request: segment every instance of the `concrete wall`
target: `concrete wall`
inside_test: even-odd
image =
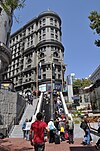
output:
[[[9,124],[11,128],[11,121],[14,124],[13,122],[17,123],[18,123],[18,122],[20,119],[24,111],[26,105],[25,100],[24,98],[17,93],[13,92],[12,92],[5,90],[0,89],[0,128],[4,127],[8,128],[8,126]],[[16,119],[13,121],[14,117]]]
[[[91,92],[90,93],[90,100],[92,104],[95,104],[95,108],[96,106],[95,110],[100,112],[100,86],[96,88]]]

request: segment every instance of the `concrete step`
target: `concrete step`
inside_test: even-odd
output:
[[[34,105],[28,104],[27,106],[21,120],[19,124],[20,125],[15,125],[10,136],[8,137],[13,138],[23,138],[22,123],[23,125],[23,123],[26,119],[27,117],[28,120],[32,118],[30,117],[33,117],[35,111],[37,106],[38,100],[39,99],[34,99],[33,104]]]

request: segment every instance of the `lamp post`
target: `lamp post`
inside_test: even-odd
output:
[[[39,80],[40,72],[41,68],[40,70],[41,66],[41,62],[39,60],[38,62],[39,55],[37,53],[37,60],[36,73],[36,91],[37,91],[36,95],[38,98],[38,93],[39,81],[38,83]]]
[[[62,91],[63,93],[64,85],[64,72],[63,65],[64,67],[68,65],[64,64],[63,63],[63,59],[60,60],[61,66],[61,72],[62,84]]]
[[[38,53],[37,55],[37,60],[36,73],[36,97],[38,97]]]
[[[50,103],[51,109],[51,119],[53,119],[53,81],[52,76],[53,72],[52,71],[53,71],[52,66],[52,61],[51,63],[51,105]]]
[[[62,93],[63,91],[63,72],[62,61],[61,62],[61,72],[62,84]]]

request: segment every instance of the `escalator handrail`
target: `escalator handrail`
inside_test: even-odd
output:
[[[62,102],[64,109],[65,114],[69,116],[68,117],[72,118],[70,119],[73,120],[72,116],[69,112],[66,105],[62,92],[60,92],[60,94]]]
[[[39,111],[40,113],[42,103],[43,95],[43,93],[41,93],[39,100],[37,104],[36,111],[35,109],[35,114],[33,116],[33,121],[37,120],[36,119],[36,116]]]

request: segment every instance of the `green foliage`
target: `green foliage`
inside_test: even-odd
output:
[[[81,79],[78,79],[73,82],[73,87],[76,87],[81,88],[82,87],[82,83]]]
[[[6,0],[4,3],[3,0],[1,0],[1,4],[4,9],[7,13],[8,15],[10,12],[9,10],[11,9],[11,12],[15,10],[15,9],[19,8],[19,9],[24,7],[25,5],[25,0]]]
[[[91,83],[92,82],[88,79],[76,79],[73,83],[73,87],[83,88],[89,86]]]
[[[96,34],[97,33],[99,36],[100,34],[100,13],[95,12],[97,11],[93,11],[89,14],[91,15],[87,17],[90,19],[91,23],[90,22],[90,27],[93,31],[94,29]],[[100,40],[98,39],[99,40],[95,40],[96,47],[97,45],[99,48],[100,44]]]

